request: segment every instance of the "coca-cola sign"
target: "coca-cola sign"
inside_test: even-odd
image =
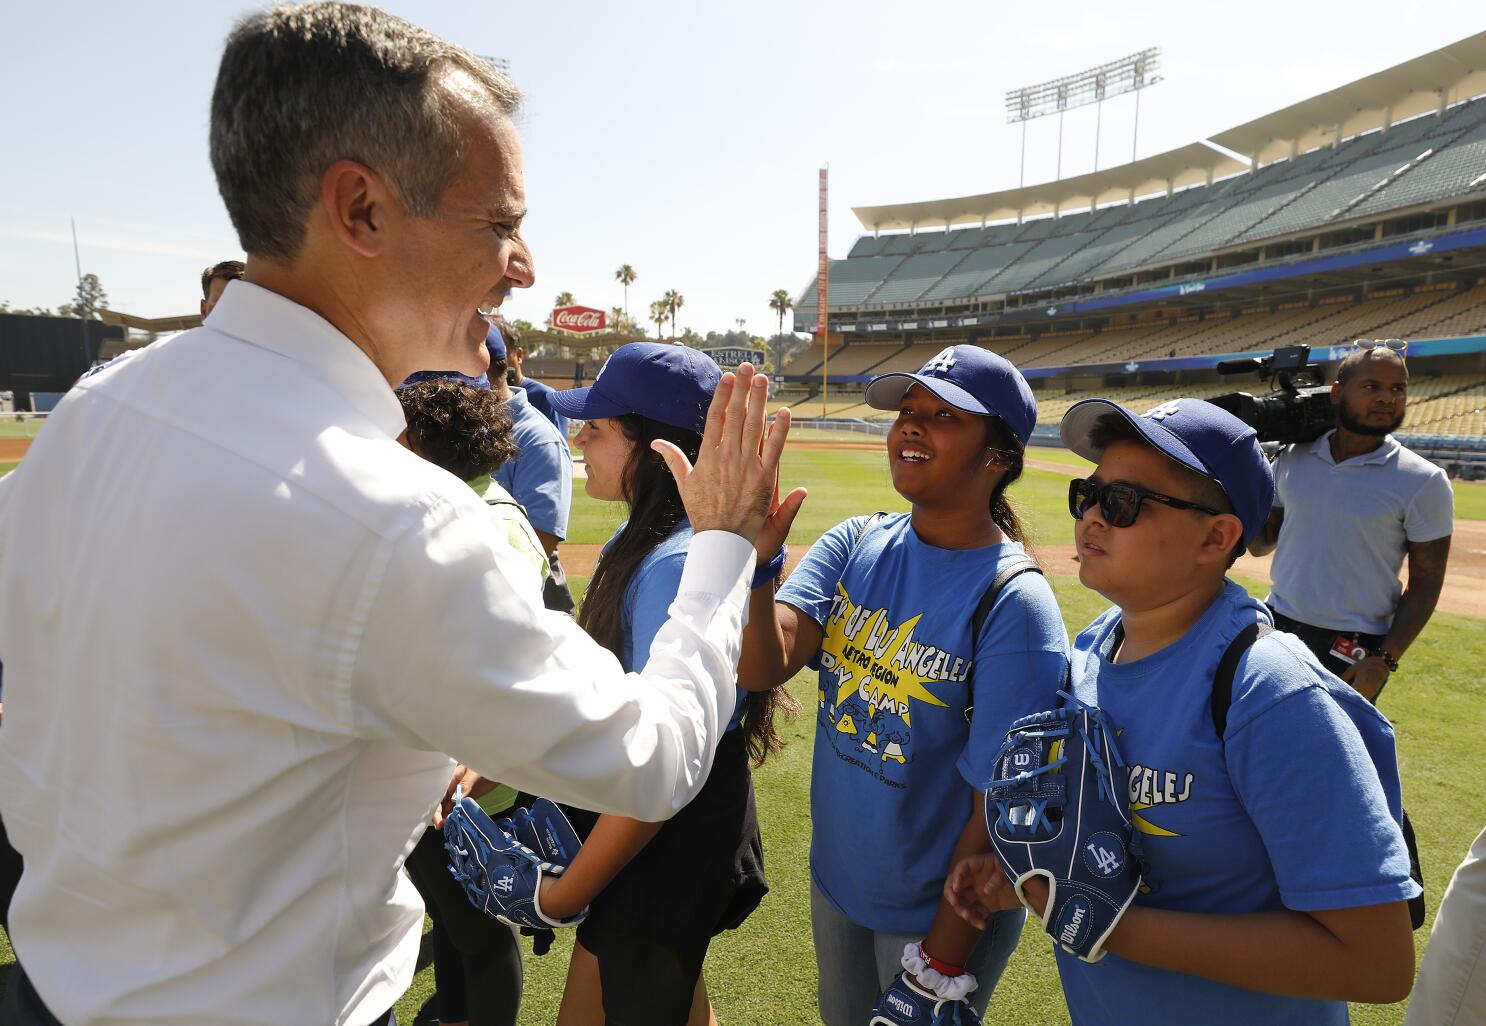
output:
[[[604,330],[606,326],[606,314],[602,310],[580,306],[569,306],[554,309],[551,316],[551,325],[554,329],[577,333],[590,333]]]

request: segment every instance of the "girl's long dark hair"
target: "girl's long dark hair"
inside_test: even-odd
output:
[[[618,655],[623,641],[622,611],[627,587],[647,556],[668,537],[686,515],[676,482],[660,455],[653,451],[650,443],[658,438],[675,444],[695,463],[702,439],[696,432],[670,426],[633,413],[614,418],[619,428],[634,445],[621,477],[621,487],[630,512],[627,524],[599,560],[578,615],[578,622],[596,642]],[[784,688],[777,688],[748,695],[743,724],[748,752],[757,766],[785,745],[773,726],[776,709],[793,716],[799,705]],[[644,659],[644,653],[634,652],[635,659]]]
[[[1007,489],[1022,475],[1024,468],[1024,455],[1023,448],[1002,418],[994,416],[987,418],[987,445],[1003,453],[1008,459],[1008,469],[995,488],[990,499],[990,511],[993,520],[1007,538],[1022,543],[1026,542],[1025,530],[1015,508],[1006,496]]]

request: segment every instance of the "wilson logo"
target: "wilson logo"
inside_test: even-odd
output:
[[[912,1004],[896,993],[888,993],[884,998],[884,1003],[890,1006],[901,1016],[907,1019],[915,1018],[917,1010]]]
[[[1080,895],[1075,895],[1064,908],[1058,925],[1057,936],[1060,943],[1068,947],[1076,947],[1086,932],[1091,914],[1091,909],[1087,899]]]

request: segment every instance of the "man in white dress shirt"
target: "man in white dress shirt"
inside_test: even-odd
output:
[[[549,613],[483,502],[466,485],[397,444],[405,423],[392,387],[420,368],[482,373],[487,358],[470,314],[533,282],[532,259],[520,232],[525,205],[514,86],[478,58],[376,9],[323,4],[252,14],[229,37],[212,103],[211,146],[219,187],[248,258],[245,280],[231,283],[203,327],[161,342],[75,386],[18,469],[0,483],[0,652],[4,656],[5,714],[0,731],[0,813],[27,865],[10,913],[18,962],[0,1020],[30,1023],[382,1024],[414,973],[423,906],[400,867],[446,788],[455,758],[495,779],[583,807],[657,821],[698,794],[730,711],[755,536],[767,511],[784,433],[777,430],[760,453],[766,382],[745,369],[719,389],[698,466],[666,451],[697,531],[676,602],[641,674],[628,675],[565,616]]]

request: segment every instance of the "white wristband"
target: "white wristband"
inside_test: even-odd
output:
[[[912,974],[923,987],[933,992],[935,996],[943,1000],[963,1001],[978,987],[978,981],[974,974],[967,971],[958,976],[947,976],[930,967],[920,953],[921,941],[906,944],[902,959],[902,967]]]

